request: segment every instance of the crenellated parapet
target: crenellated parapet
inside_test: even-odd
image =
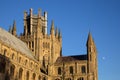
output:
[[[30,35],[35,34],[33,33],[37,31],[35,31],[37,27],[38,19],[40,19],[41,23],[42,26],[41,26],[43,34],[47,34],[47,11],[46,13],[45,11],[43,16],[42,13],[41,9],[38,10],[38,14],[33,14],[33,9],[31,8],[29,12],[29,15],[25,10],[24,13],[24,35],[29,35],[30,33]]]

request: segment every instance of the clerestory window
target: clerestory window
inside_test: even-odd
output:
[[[58,75],[61,75],[61,67],[58,67]]]

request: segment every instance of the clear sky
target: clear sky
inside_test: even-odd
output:
[[[52,20],[54,20],[55,26],[56,26],[61,29],[62,33],[63,41],[63,55],[73,55],[86,54],[86,43],[89,31],[91,32],[97,47],[98,55],[98,62],[99,80],[120,80],[120,53],[120,0],[0,0],[0,26],[5,29],[8,30],[9,26],[13,24],[13,20],[16,20],[18,34],[20,34],[23,30],[23,13],[25,10],[29,12],[29,8],[33,8],[34,15],[38,13],[38,9],[41,7],[42,11],[47,11],[48,13],[48,29],[50,29],[51,21]]]

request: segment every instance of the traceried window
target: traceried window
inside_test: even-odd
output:
[[[58,67],[58,74],[61,75],[61,67]]]
[[[26,66],[28,61],[26,60],[25,60],[25,64]]]
[[[73,66],[70,66],[69,68],[70,74],[73,74]]]
[[[82,66],[81,68],[81,72],[84,73],[86,73],[86,69],[85,66]]]
[[[19,80],[22,80],[23,70],[21,67],[19,70]]]
[[[13,64],[10,68],[10,72],[11,76],[14,76],[15,68],[15,66]]]

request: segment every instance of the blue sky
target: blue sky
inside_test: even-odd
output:
[[[0,3],[0,27],[4,28],[4,29],[8,30],[9,26],[12,25],[14,20],[16,20],[18,34],[20,34],[23,30],[23,13],[25,10],[29,12],[29,8],[33,8],[34,15],[38,13],[38,9],[41,7],[42,11],[47,11],[48,13],[48,29],[50,29],[51,21],[52,20],[54,20],[55,26],[56,26],[61,29],[62,33],[63,41],[63,55],[72,55],[85,54],[86,52],[86,43],[89,30],[91,32],[97,47],[98,55],[98,62],[99,80],[120,80],[120,76],[119,78],[120,72],[120,57],[120,8],[120,0],[1,0]]]

